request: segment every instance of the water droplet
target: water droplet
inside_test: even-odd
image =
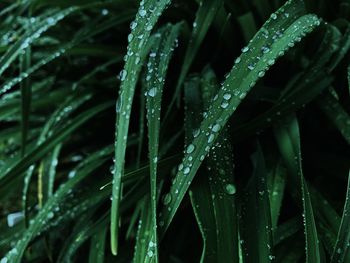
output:
[[[15,213],[11,213],[7,215],[7,223],[9,227],[13,227],[16,224],[23,219],[24,215],[23,212],[13,212]]]
[[[140,9],[139,11],[139,15],[142,17],[144,17],[147,13],[145,9]]]
[[[225,109],[226,108],[228,107],[229,103],[225,101],[221,103],[221,108]]]
[[[157,91],[157,89],[155,88],[151,88],[148,92],[147,94],[151,97],[154,97],[156,95]]]
[[[207,141],[209,143],[213,142],[215,137],[214,134],[210,134]]]
[[[270,50],[268,47],[264,46],[261,48],[261,51],[265,54],[269,52]]]
[[[236,193],[236,187],[232,184],[228,184],[225,186],[225,190],[227,194],[232,195]]]
[[[155,244],[152,240],[151,242],[150,240],[149,245],[150,248],[155,247]]]
[[[123,69],[120,73],[119,77],[120,75],[120,80],[123,81],[124,81],[127,75],[127,71]]]
[[[245,91],[244,93],[243,91],[239,96],[240,99],[243,99],[246,95]]]
[[[236,64],[240,63],[241,59],[239,56],[237,59],[236,57],[235,64]]]
[[[49,212],[47,216],[49,218],[47,219],[52,219],[54,217],[54,213],[53,212]]]
[[[254,65],[250,64],[249,63],[248,68],[250,70],[252,70],[256,67]]]
[[[53,25],[55,23],[55,19],[51,17],[47,19],[48,24]]]
[[[184,172],[183,172],[185,175],[189,173],[190,172],[190,168],[188,167],[187,166],[184,170]]]
[[[259,77],[263,77],[265,74],[265,72],[264,71],[260,71],[258,74]]]
[[[231,98],[231,94],[227,93],[226,92],[223,96],[223,97],[225,100],[229,100]]]
[[[137,26],[137,22],[133,21],[130,25],[130,27],[133,31]]]
[[[248,52],[249,51],[249,47],[244,47],[244,49],[243,47],[241,51],[244,53]]]
[[[108,15],[109,12],[108,9],[102,9],[101,13],[103,13],[101,14],[105,16]]]
[[[272,13],[271,16],[272,19],[275,20],[277,19],[277,15],[274,13]]]
[[[8,258],[7,257],[3,257],[0,261],[0,263],[7,263],[8,262]]]
[[[212,129],[213,132],[218,132],[219,131],[221,127],[220,124],[215,124]]]
[[[267,61],[267,64],[271,66],[272,65],[276,62],[275,61],[274,59],[271,59]]]
[[[200,133],[200,129],[197,129],[193,131],[193,137],[196,138]]]
[[[196,147],[192,144],[191,144],[187,147],[186,152],[188,154],[189,154],[193,152],[195,148]]]
[[[122,103],[121,104],[121,99],[119,98],[116,103],[116,112],[119,113],[121,109]]]
[[[170,193],[167,193],[164,197],[163,201],[164,205],[167,205],[171,202],[172,198]]]

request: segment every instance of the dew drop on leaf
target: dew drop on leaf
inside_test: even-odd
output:
[[[236,193],[236,187],[232,184],[228,184],[225,186],[225,190],[227,194],[232,195]]]
[[[219,131],[221,127],[220,124],[215,124],[212,129],[213,132],[218,132]]]
[[[142,17],[144,17],[147,13],[145,9],[140,9],[139,11],[139,15]]]
[[[225,100],[229,100],[231,98],[231,94],[227,93],[226,92],[223,96],[223,97]]]
[[[249,51],[249,47],[244,47],[244,49],[243,47],[241,51],[244,53],[248,52]]]
[[[191,144],[187,147],[186,152],[188,154],[189,154],[193,152],[195,148],[196,147],[192,144]]]
[[[148,92],[147,94],[151,97],[154,97],[156,95],[157,91],[157,89],[155,88],[151,88]]]
[[[193,137],[196,138],[200,133],[200,129],[197,129],[193,131]]]
[[[183,172],[185,175],[189,173],[190,172],[190,168],[189,167],[185,167],[187,168],[184,168],[184,172]]]
[[[213,142],[215,137],[214,134],[210,134],[208,138],[208,141],[206,142],[210,143]]]
[[[127,75],[127,71],[123,69],[120,73],[119,77],[120,75],[120,80],[123,81],[124,81]]]
[[[221,103],[221,108],[225,109],[226,108],[228,107],[229,103],[225,101]]]
[[[167,193],[164,197],[163,201],[164,205],[167,205],[171,202],[172,198],[170,193]]]
[[[256,67],[254,65],[250,64],[247,66],[249,70],[252,70]]]

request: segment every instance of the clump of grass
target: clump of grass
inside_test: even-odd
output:
[[[231,1],[222,0],[202,1],[144,0],[140,1],[61,1],[27,0],[1,2],[0,83],[0,262],[308,262],[350,262],[349,249],[349,154],[350,123],[349,92],[350,5],[347,0]]]

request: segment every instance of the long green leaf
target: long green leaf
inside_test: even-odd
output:
[[[32,164],[43,156],[52,149],[60,142],[63,140],[83,124],[88,120],[100,112],[110,107],[112,103],[108,102],[97,106],[79,115],[63,128],[44,142],[27,153],[25,157],[10,164],[4,168],[0,176],[1,187],[5,187],[11,180],[14,175],[19,174],[24,171]]]
[[[347,189],[345,202],[343,210],[343,213],[340,226],[339,229],[337,238],[332,255],[331,259],[331,263],[347,262],[348,261],[350,257],[349,253],[350,233],[350,217],[349,213],[350,207],[350,174],[349,172]]]
[[[321,262],[320,250],[318,237],[310,195],[303,174],[301,160],[300,137],[298,123],[295,117],[285,120],[276,130],[276,136],[279,147],[287,167],[297,183],[297,186],[301,188],[301,195],[303,210],[303,218],[305,233],[306,262],[316,263]]]
[[[139,9],[135,19],[131,24],[131,32],[128,38],[129,42],[125,66],[120,75],[121,84],[117,106],[118,113],[116,123],[115,146],[115,158],[114,175],[112,195],[111,218],[111,248],[112,254],[116,255],[118,248],[118,233],[119,211],[119,206],[122,190],[121,179],[124,168],[124,161],[126,145],[126,141],[128,134],[130,115],[136,85],[140,71],[144,61],[145,54],[145,50],[151,31],[162,13],[166,7],[170,2],[170,0],[162,0],[160,1],[151,0],[147,1],[141,1]]]
[[[325,91],[321,96],[319,96],[317,101],[320,108],[333,124],[339,131],[347,143],[350,144],[350,117],[348,113],[344,110],[342,106],[339,102],[329,91]]]
[[[91,243],[90,244],[91,248],[90,249],[89,259],[89,263],[102,263],[104,262],[105,248],[105,243],[107,234],[107,230],[108,230],[106,226],[102,226],[104,227],[99,228],[96,232],[91,239]]]
[[[71,7],[64,10],[56,12],[56,13],[33,26],[32,30],[24,34],[15,44],[11,46],[8,50],[0,59],[0,77],[3,73],[16,58],[20,53],[20,51],[28,47],[29,46],[46,31],[57,24],[61,20],[72,13],[78,9],[75,7]],[[10,87],[3,86],[1,92],[5,91]]]
[[[222,129],[219,137],[216,142],[215,147],[212,148],[208,156],[207,161],[208,176],[210,191],[211,192],[210,196],[213,207],[213,212],[215,217],[216,229],[215,229],[217,253],[217,261],[220,262],[230,259],[234,262],[238,261],[238,221],[236,209],[236,189],[233,170],[233,150],[231,146],[231,141],[229,136],[230,130],[228,126]],[[204,70],[202,81],[202,96],[204,108],[208,107],[212,97],[214,96],[217,91],[218,85],[214,74],[210,69]]]
[[[285,169],[281,164],[281,162],[278,162],[271,173],[268,179],[270,179],[269,184],[269,191],[270,197],[269,195],[271,212],[272,229],[276,229],[279,217],[281,206],[282,208],[282,202],[284,194],[284,191],[286,183],[286,173]]]
[[[48,200],[44,206],[39,212],[34,219],[33,222],[17,242],[15,248],[7,253],[6,257],[9,262],[20,263],[24,252],[31,239],[40,233],[40,232],[51,219],[53,219],[55,211],[57,211],[57,205],[59,211],[60,202],[69,192],[72,188],[88,175],[95,169],[102,164],[101,160],[106,160],[105,154],[108,153],[108,149],[103,149],[85,160],[84,164],[80,165],[79,169],[75,176],[62,185],[60,187],[52,197]]]
[[[201,174],[201,178],[194,181],[190,188],[189,193],[192,206],[203,241],[203,246],[201,258],[201,262],[216,262],[218,252],[216,232],[217,234],[217,227],[216,225],[211,189],[210,189],[208,173],[204,170],[198,172]],[[200,86],[200,80],[198,77],[194,77],[185,82],[185,110],[186,108],[185,117],[185,125],[186,145],[188,145],[193,133],[195,133],[202,119],[201,114],[203,106],[201,102],[202,100]],[[190,150],[192,148],[186,148]]]
[[[27,141],[27,136],[29,127],[31,104],[31,99],[32,101],[31,94],[31,85],[30,80],[28,77],[25,82],[21,83],[21,131],[22,135],[21,140],[21,153],[22,157],[25,154]],[[29,45],[24,51],[24,55],[23,53],[20,57],[20,66],[21,74],[29,68],[31,63],[31,48]]]
[[[180,89],[189,71],[191,66],[200,46],[206,35],[214,19],[216,14],[220,8],[223,4],[223,0],[212,1],[210,0],[205,0],[200,2],[193,25],[192,33],[187,47],[186,52],[179,77],[177,83],[176,87],[175,94],[180,95]],[[167,112],[166,118],[172,109],[175,102],[176,96],[174,96],[171,101]]]
[[[173,26],[169,25],[160,30],[158,40],[151,50],[148,66],[148,73],[146,77],[146,89],[145,93],[146,97],[146,101],[148,132],[148,136],[150,167],[150,190],[151,188],[150,198],[152,213],[152,228],[153,230],[151,234],[152,239],[150,241],[153,246],[149,246],[147,256],[144,262],[158,262],[157,212],[157,169],[159,146],[159,137],[160,123],[161,105],[163,89],[165,81],[166,73],[180,28],[180,24],[178,24]],[[153,257],[148,256],[152,253]]]
[[[240,235],[242,246],[244,262],[272,262],[275,257],[272,250],[273,246],[272,229],[271,216],[270,203],[267,184],[267,173],[265,167],[265,162],[264,157],[259,145],[257,151],[253,156],[254,166],[254,172],[253,176],[248,184],[247,189],[243,197],[242,207],[240,213],[241,222],[240,227]]]
[[[99,23],[99,19],[96,20],[89,23],[75,34],[72,39],[72,40],[65,44],[60,46],[55,50],[51,52],[39,61],[30,67],[28,66],[18,77],[11,79],[5,83],[3,85],[0,89],[0,91],[7,91],[16,85],[16,84],[21,83],[29,78],[33,73],[37,71],[44,66],[48,64],[58,58],[62,56],[74,47],[80,43],[87,40],[92,37],[104,31],[117,26],[131,19],[131,12],[127,11],[119,16],[109,20]]]
[[[175,184],[172,186],[169,194],[173,197],[171,202],[165,206],[160,220],[161,226],[161,233],[164,234],[175,214],[191,182],[203,160],[215,141],[221,129],[226,123],[230,117],[247,94],[255,84],[257,80],[263,76],[266,70],[274,63],[276,59],[287,51],[291,44],[296,42],[319,25],[320,23],[319,19],[313,15],[302,15],[303,7],[301,1],[288,1],[285,6],[272,15],[251,41],[247,47],[243,48],[243,53],[237,60],[231,71],[223,83],[221,88],[212,101],[205,119],[201,124],[198,137],[194,138],[191,144],[195,149],[189,154],[185,154],[181,167],[176,176]],[[277,28],[281,30],[276,35]],[[288,12],[288,16],[283,15]]]

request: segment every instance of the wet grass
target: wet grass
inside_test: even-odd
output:
[[[104,1],[29,0],[25,1],[1,1],[0,6],[0,201],[0,263],[15,262],[174,262],[350,262],[349,205],[350,78],[349,61],[350,35],[350,3],[346,0],[297,1],[239,0],[186,1],[182,0]]]

